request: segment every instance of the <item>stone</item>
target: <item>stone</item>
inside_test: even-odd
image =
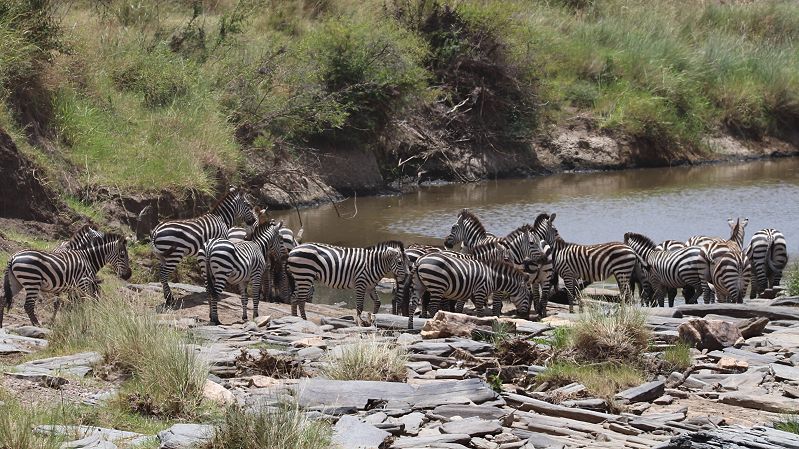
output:
[[[308,347],[312,347],[325,348],[327,345],[323,338],[320,336],[313,337],[308,337],[299,339],[292,342],[291,345],[294,347],[301,347],[303,348]]]
[[[317,360],[324,356],[325,352],[324,350],[318,347],[308,347],[304,348],[297,352],[297,357],[302,360]]]
[[[671,395],[665,394],[661,396],[653,401],[652,402],[657,405],[669,405],[673,403],[674,399]]]
[[[388,432],[377,428],[371,424],[365,423],[353,416],[345,415],[340,418],[334,427],[333,442],[343,448],[354,449],[377,449],[381,447],[387,438],[392,435]]]
[[[0,343],[0,355],[6,355],[24,353],[30,353],[31,351],[12,344]]]
[[[53,332],[49,329],[43,328],[35,326],[29,326],[21,326],[7,329],[12,333],[22,336],[32,338],[41,339],[45,339]]]
[[[92,372],[93,366],[101,362],[103,357],[98,353],[94,352],[86,352],[65,356],[48,358],[30,361],[16,366],[17,371],[36,372],[50,374],[55,371],[60,375],[72,375],[78,377],[84,377]]]
[[[747,339],[758,336],[762,335],[766,327],[770,321],[767,317],[754,317],[738,324],[739,329],[742,336]]]
[[[469,405],[442,405],[433,409],[430,414],[437,417],[441,417],[447,419],[457,416],[462,418],[477,417],[484,419],[499,419],[507,415],[510,412],[493,406],[483,405],[479,406]]]
[[[480,327],[489,330],[499,321],[494,317],[476,317],[467,315],[460,313],[454,313],[443,311],[438,311],[434,317],[426,322],[422,328],[421,333],[422,338],[427,339],[434,339],[454,336],[463,337],[471,337],[473,331]],[[515,324],[509,323],[514,332],[515,330]]]
[[[464,379],[468,373],[468,370],[464,369],[439,369],[434,371],[435,379]]]
[[[405,366],[419,374],[423,374],[428,372],[432,370],[432,366],[430,362],[426,361],[421,361],[417,362],[406,362]]]
[[[363,418],[363,422],[369,424],[376,425],[385,422],[388,417],[385,413],[381,412],[377,412],[369,415]]]
[[[718,350],[732,346],[742,337],[739,328],[732,323],[726,321],[697,319],[693,319],[678,326],[678,333],[680,338],[698,349]]]
[[[799,368],[794,367],[777,363],[770,364],[770,368],[776,378],[786,380],[792,381],[799,382]]]
[[[623,391],[617,394],[616,397],[621,400],[631,402],[649,402],[663,395],[665,391],[665,382],[661,380],[659,381],[652,381]]]
[[[168,429],[158,433],[158,438],[160,442],[159,449],[198,449],[210,442],[214,434],[214,427],[210,425],[198,424],[176,424]]]
[[[253,386],[257,388],[267,388],[272,387],[276,385],[281,385],[284,383],[279,379],[261,375],[253,375],[250,379]]]
[[[746,370],[749,366],[748,362],[744,361],[731,357],[726,357],[726,356],[719,359],[716,365],[720,368],[732,370],[736,370],[737,369],[742,370]]]
[[[453,420],[442,425],[441,429],[444,433],[451,434],[468,434],[471,436],[484,436],[490,434],[497,434],[502,432],[502,427],[498,420],[485,420],[475,417],[457,420]]]
[[[792,413],[799,412],[799,401],[782,396],[767,394],[766,390],[759,388],[742,390],[721,394],[719,397],[719,402],[726,404],[778,413]]]
[[[395,423],[404,424],[405,434],[413,436],[417,435],[420,431],[421,427],[425,420],[425,414],[418,412],[413,412],[408,414],[401,417],[392,419]]]
[[[255,322],[256,326],[260,328],[263,327],[267,327],[270,323],[271,319],[271,315],[260,315],[262,316],[255,317],[253,321]]]
[[[441,434],[439,435],[433,435],[413,437],[401,437],[394,441],[390,448],[399,449],[424,448],[426,447],[437,448],[443,448],[442,444],[449,443],[468,443],[471,437],[467,434]]]
[[[396,342],[400,345],[409,345],[417,342],[422,341],[422,337],[417,334],[401,333],[397,338]]]
[[[45,387],[57,389],[70,382],[68,380],[60,376],[52,375],[46,372],[32,371],[16,371],[12,372],[6,372],[4,375],[33,382]]]
[[[112,429],[88,426],[56,425],[39,425],[34,428],[34,433],[45,435],[50,435],[62,437],[78,437],[79,439],[67,444],[72,444],[69,446],[61,446],[72,448],[106,448],[113,449],[109,446],[99,445],[97,442],[109,442],[116,443],[127,446],[133,446],[141,444],[152,438],[139,433]]]
[[[221,385],[211,380],[206,380],[206,381],[203,387],[203,397],[206,399],[221,405],[231,405],[236,402],[233,393]]]

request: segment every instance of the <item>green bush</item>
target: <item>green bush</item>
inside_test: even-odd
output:
[[[228,409],[221,425],[217,428],[212,442],[208,445],[208,449],[259,449],[263,448],[278,449],[328,449],[331,445],[331,437],[332,433],[329,423],[322,421],[312,421],[305,417],[304,412],[295,404],[284,404],[273,411],[262,411],[251,413],[235,407]]]
[[[192,62],[176,56],[167,49],[160,46],[150,51],[138,51],[129,49],[118,65],[112,68],[111,78],[120,90],[136,92],[142,95],[144,104],[149,107],[157,107],[169,105],[179,98],[185,96],[196,82],[197,69]]]
[[[663,353],[663,361],[668,364],[669,369],[683,371],[689,368],[693,363],[693,358],[691,352],[692,345],[680,340],[674,345],[666,349]]]

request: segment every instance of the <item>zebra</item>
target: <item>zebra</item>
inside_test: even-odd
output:
[[[713,303],[718,295],[720,300],[736,302],[742,302],[751,276],[748,259],[742,250],[745,233],[745,228],[748,223],[748,218],[734,220],[730,218],[727,221],[731,229],[730,238],[725,240],[717,237],[697,236],[689,238],[686,242],[686,246],[702,246],[708,253],[712,261],[708,282],[713,285],[712,289],[704,288],[704,303]]]
[[[750,298],[753,299],[766,290],[778,286],[781,280],[783,271],[788,264],[787,243],[783,234],[778,230],[771,228],[766,228],[754,233],[747,248],[746,253],[751,265],[753,274],[755,278],[751,288]]]
[[[429,292],[431,299],[431,307],[445,299],[452,301],[464,301],[471,298],[475,306],[476,312],[479,316],[483,316],[487,297],[505,292],[516,305],[518,316],[527,317],[529,313],[531,292],[527,289],[528,276],[512,264],[502,261],[482,261],[469,256],[451,252],[439,252],[425,255],[418,260],[413,275],[413,291],[410,303],[408,318],[408,328],[412,329],[415,310],[418,303],[419,294],[422,290]],[[495,305],[494,312],[498,310]]]
[[[584,245],[565,242],[560,236],[553,224],[557,214],[553,213],[548,217],[545,241],[552,247],[555,266],[554,268],[558,275],[563,278],[569,301],[569,311],[573,314],[573,303],[577,293],[577,281],[581,280],[588,283],[604,280],[611,276],[615,277],[623,301],[629,301],[630,297],[629,286],[629,280],[639,256],[628,246],[619,242],[613,242],[590,245]],[[581,312],[583,308],[581,299],[579,305]]]
[[[412,243],[406,246],[405,253],[408,263],[409,270],[415,266],[417,260],[426,254],[443,251],[443,248],[435,246]],[[407,275],[401,287],[398,283],[393,300],[392,307],[392,314],[398,315],[407,316],[409,305],[408,297],[403,294],[404,290],[411,280]],[[422,299],[422,311],[426,310],[429,295],[425,295]]]
[[[271,256],[270,264],[272,281],[268,284],[264,283],[263,286],[269,288],[263,296],[269,301],[278,302],[288,302],[290,299],[290,285],[286,270],[287,253],[300,244],[304,230],[300,228],[295,236],[294,232],[288,227],[282,226],[279,229],[279,236],[286,251],[279,257]]]
[[[314,281],[319,281],[329,287],[340,289],[354,288],[356,295],[356,320],[358,325],[362,325],[361,315],[365,296],[369,295],[374,304],[373,312],[378,313],[380,301],[375,290],[377,283],[389,272],[393,273],[399,282],[405,279],[407,272],[407,261],[403,243],[398,241],[386,241],[366,248],[349,248],[317,243],[307,243],[298,245],[288,254],[287,270],[294,285],[291,301],[292,316],[296,316],[298,307],[302,318],[307,319],[305,312],[305,302],[311,298]]]
[[[644,276],[641,278],[643,285],[641,299],[654,305],[656,301],[660,307],[664,307],[664,295],[672,289],[676,292],[676,287],[691,286],[694,294],[690,298],[686,297],[686,303],[693,303],[707,285],[706,279],[709,275],[710,257],[702,247],[694,246],[671,250],[659,250],[657,245],[648,238],[640,234],[628,232],[624,236],[624,242],[630,247],[641,257]],[[675,298],[669,295],[669,307],[673,307]]]
[[[663,241],[655,247],[655,251],[672,251],[687,248],[685,242],[671,239],[668,239]],[[683,297],[686,301],[686,304],[696,303],[696,290],[690,286],[686,285],[682,287],[683,293]],[[667,296],[671,307],[677,295],[677,288],[666,288]],[[694,298],[692,302],[688,301],[688,298]]]
[[[269,222],[258,225],[252,232],[252,241],[239,240],[235,241],[222,238],[213,238],[207,242],[205,248],[206,280],[207,290],[209,294],[209,319],[211,324],[219,325],[217,306],[220,294],[228,284],[235,284],[239,286],[242,308],[242,320],[247,321],[247,307],[248,303],[247,288],[250,282],[253,286],[253,319],[259,315],[258,309],[262,283],[270,284],[270,257],[276,257],[285,252],[279,233],[282,223],[273,223]],[[267,292],[271,289],[267,286]]]
[[[85,294],[94,296],[98,294],[96,274],[105,264],[112,264],[118,276],[125,280],[130,278],[131,272],[125,238],[117,234],[108,233],[93,240],[86,249],[51,252],[31,250],[23,250],[12,255],[8,263],[3,282],[4,286],[4,304],[0,303],[0,328],[3,321],[3,307],[10,309],[13,297],[22,290],[25,290],[26,298],[24,308],[33,326],[39,325],[34,308],[40,292],[60,293],[75,287]],[[56,307],[53,318],[57,311]]]
[[[456,244],[461,243],[463,252],[468,254],[473,246],[479,243],[502,240],[500,238],[488,233],[479,218],[467,209],[463,209],[458,215],[457,221],[451,228],[450,234],[445,238],[444,243],[445,248],[452,249]]]
[[[95,239],[102,238],[104,234],[100,231],[93,229],[90,224],[86,224],[74,232],[72,236],[67,240],[60,243],[57,247],[52,250],[53,253],[59,253],[71,250],[84,249],[88,247]]]
[[[248,229],[243,227],[232,227],[228,229],[226,234],[226,238],[231,241],[238,240],[238,241],[251,240],[252,229]]]
[[[547,220],[550,216],[546,214],[539,214],[536,218],[531,226],[531,238],[538,242],[544,257],[541,261],[538,271],[535,276],[531,279],[531,288],[533,296],[533,302],[535,310],[540,318],[546,317],[546,311],[549,299],[553,292],[557,291],[558,287],[558,278],[554,269],[554,260],[552,247],[545,240],[547,229]]]
[[[179,263],[184,257],[197,255],[209,239],[225,237],[236,218],[243,218],[247,225],[253,225],[258,218],[256,212],[241,190],[231,187],[212,209],[210,213],[195,218],[184,220],[170,220],[159,223],[151,232],[151,241],[154,252],[160,263],[159,272],[159,279],[161,283],[166,304],[171,307],[174,303],[174,296],[168,284],[169,277]]]

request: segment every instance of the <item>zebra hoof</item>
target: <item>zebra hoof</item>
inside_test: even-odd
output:
[[[211,319],[209,323],[210,325],[217,326],[221,325],[221,323],[218,318],[214,319]]]

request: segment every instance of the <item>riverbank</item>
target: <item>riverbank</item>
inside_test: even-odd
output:
[[[13,324],[0,333],[3,358],[2,399],[20,422],[30,423],[38,435],[55,435],[50,444],[77,439],[106,448],[183,448],[221,438],[232,423],[228,407],[239,407],[270,424],[290,401],[303,418],[294,431],[301,436],[312,430],[320,442],[305,449],[438,447],[486,449],[588,446],[592,447],[679,448],[691,440],[751,448],[799,445],[799,435],[775,429],[795,429],[795,422],[785,416],[796,411],[797,360],[798,298],[749,301],[743,305],[684,306],[673,309],[641,309],[647,338],[633,373],[612,376],[614,391],[608,391],[606,376],[598,384],[588,375],[566,371],[567,360],[581,361],[568,342],[587,319],[567,312],[564,307],[552,305],[552,315],[540,323],[506,318],[480,320],[443,312],[436,319],[415,321],[418,330],[406,331],[406,319],[385,314],[373,316],[376,327],[355,327],[350,310],[309,303],[309,322],[293,318],[284,304],[262,304],[262,316],[252,322],[241,322],[239,296],[225,293],[219,305],[223,326],[204,326],[208,306],[195,300],[199,287],[175,286],[185,302],[178,311],[154,315],[153,309],[162,299],[157,283],[106,291],[112,302],[124,298],[155,326],[191,336],[190,352],[207,371],[201,391],[197,411],[172,415],[163,409],[141,407],[146,396],[129,403],[133,379],[115,374],[125,367],[108,364],[108,348],[84,347],[80,354],[56,352],[59,358],[38,360],[64,348],[64,326],[55,325],[55,332],[30,327],[16,308],[6,317]],[[362,379],[332,377],[331,365],[342,363],[353,350],[383,366],[402,358],[400,377]],[[676,339],[700,334],[702,350],[690,349]],[[176,367],[164,366],[160,376],[170,379]],[[101,324],[88,322],[85,335]],[[264,426],[264,438],[269,438],[270,426]],[[35,419],[51,415],[46,423]],[[51,427],[55,424],[86,427]]]

